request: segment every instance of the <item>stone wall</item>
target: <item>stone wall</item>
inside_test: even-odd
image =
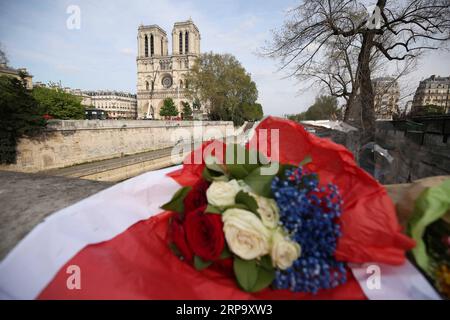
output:
[[[377,121],[377,128],[375,136],[376,143],[383,148],[387,150],[392,157],[392,163],[377,154],[373,154],[369,161],[375,163],[371,173],[383,184],[389,184],[408,183],[426,177],[444,175],[450,175],[450,139],[448,139],[448,132],[442,130],[442,123],[438,123],[442,119],[434,120],[427,124],[427,128],[421,131],[413,130],[409,130],[391,121]],[[361,153],[360,134],[357,130],[346,133],[339,131],[328,129],[320,129],[315,133],[319,136],[331,139],[335,142],[346,146],[353,154],[358,163],[364,162],[364,157]]]
[[[18,152],[17,163],[13,165],[1,165],[0,170],[11,170],[23,172],[33,172],[70,166],[77,164],[101,160],[165,148],[173,146],[178,142],[184,141],[188,138],[195,140],[201,139],[202,134],[209,132],[215,136],[232,132],[234,128],[232,122],[210,121],[197,122],[189,121],[177,121],[91,120],[56,120],[50,122],[45,133],[39,137],[34,139],[23,138],[17,146]]]
[[[431,176],[450,175],[450,140],[446,140],[443,135],[434,133],[422,133],[406,132],[402,130],[397,130],[390,122],[378,123],[376,137],[377,143],[388,150],[393,159],[391,163],[382,167],[385,171],[380,182],[387,184],[392,183],[404,183]]]

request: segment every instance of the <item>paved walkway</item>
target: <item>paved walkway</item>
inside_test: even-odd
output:
[[[6,171],[0,171],[0,260],[29,232],[39,223],[43,221],[47,216],[56,211],[75,203],[112,185],[114,183],[85,180],[73,178],[50,176],[39,174],[21,173]]]

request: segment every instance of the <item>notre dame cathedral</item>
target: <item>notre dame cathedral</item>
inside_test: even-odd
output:
[[[185,95],[187,85],[184,76],[193,65],[200,52],[200,34],[198,28],[190,18],[188,21],[175,23],[172,31],[172,50],[170,55],[167,33],[157,25],[139,26],[138,31],[137,82],[137,115],[138,119],[156,119],[160,118],[159,111],[163,104],[164,99],[169,97],[173,99],[179,111],[181,112],[183,101],[189,102],[192,108],[192,101],[189,101]]]

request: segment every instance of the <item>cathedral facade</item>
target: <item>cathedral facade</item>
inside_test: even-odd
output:
[[[175,23],[172,30],[171,53],[169,55],[169,44],[168,37],[165,31],[157,25],[139,26],[137,39],[138,43],[137,70],[137,119],[161,119],[159,112],[163,104],[164,99],[168,98],[172,98],[179,111],[182,112],[182,102],[189,102],[192,108],[192,102],[186,96],[186,89],[188,84],[185,80],[185,76],[194,63],[196,59],[200,54],[200,31],[190,18],[188,21]]]

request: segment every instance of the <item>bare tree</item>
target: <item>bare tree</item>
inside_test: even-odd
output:
[[[378,0],[375,7],[370,10],[356,0],[304,0],[302,4],[292,11],[290,17],[279,31],[275,32],[273,40],[266,52],[270,56],[282,59],[282,68],[293,66],[293,75],[307,75],[326,60],[327,51],[336,44],[357,50],[356,65],[350,58],[347,68],[352,67],[354,71],[348,73],[349,77],[354,74],[353,79],[339,77],[343,66],[335,66],[337,72],[331,74],[332,79],[324,82],[333,84],[329,91],[338,94],[347,95],[346,119],[348,119],[352,109],[359,105],[361,109],[361,119],[357,123],[363,131],[364,140],[373,140],[375,122],[374,103],[374,94],[371,81],[374,54],[381,56],[389,61],[402,61],[416,58],[423,50],[439,48],[439,43],[449,39],[450,21],[449,0],[408,0],[404,2],[383,0]],[[342,91],[335,91],[336,84],[341,84]],[[341,44],[339,39],[349,39]],[[351,85],[351,91],[345,87]],[[360,43],[354,47],[355,41]],[[337,51],[340,47],[334,47]]]

